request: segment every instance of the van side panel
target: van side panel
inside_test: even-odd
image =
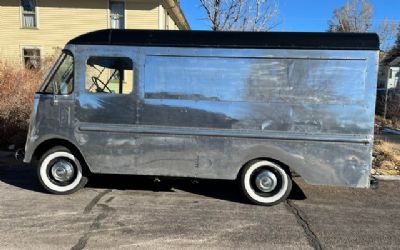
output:
[[[124,123],[113,122],[112,110],[99,122],[96,106],[80,106],[84,103],[96,103],[107,104],[100,96],[84,94],[82,87],[77,95],[75,128],[71,132],[92,171],[96,173],[107,173],[176,176],[223,179],[235,179],[242,165],[251,159],[263,157],[271,158],[285,163],[302,176],[308,183],[357,187],[368,187],[371,164],[378,55],[375,51],[245,49],[177,48],[106,46],[93,46],[77,45],[76,58],[91,54],[131,56],[136,66],[136,87],[130,102],[120,104],[121,110],[113,109]],[[82,84],[84,74],[78,70],[78,81]],[[134,107],[136,112],[121,112],[128,107]],[[76,67],[83,67],[85,60],[81,57]]]

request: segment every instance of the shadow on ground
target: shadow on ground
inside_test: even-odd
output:
[[[147,190],[155,192],[174,192],[174,190],[179,190],[216,199],[225,200],[241,203],[249,203],[243,196],[239,187],[235,181],[219,180],[187,179],[189,178],[158,178],[143,176],[107,175],[90,175],[87,187],[94,188],[100,188],[124,190]],[[36,192],[45,192],[37,179],[36,170],[34,166],[24,164],[16,163],[10,160],[8,164],[5,158],[0,159],[0,181],[20,188],[30,190]],[[297,184],[293,181],[293,187],[289,199],[300,200],[304,200],[306,197],[303,192]]]

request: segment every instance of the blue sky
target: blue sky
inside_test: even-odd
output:
[[[280,0],[279,3],[280,25],[274,29],[277,31],[326,31],[328,25],[328,21],[331,17],[334,9],[339,7],[344,4],[347,0]],[[386,17],[399,23],[400,21],[400,0],[368,0],[374,7],[373,23],[376,25]],[[198,0],[181,0],[181,4],[187,18],[193,30],[205,30],[209,29],[209,22],[204,19],[206,16],[205,12],[200,8]]]

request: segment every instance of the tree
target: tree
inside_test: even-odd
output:
[[[339,8],[334,10],[332,19],[329,22],[329,26],[328,31],[333,32],[365,32],[369,31],[372,26],[372,20],[373,10],[372,5],[369,4],[368,0],[351,0],[343,6]]]
[[[396,40],[393,47],[390,49],[385,57],[385,63],[389,63],[390,62],[397,57],[399,57],[400,55],[400,24],[397,29],[397,33]]]
[[[388,18],[385,18],[379,25],[376,31],[377,34],[379,35],[381,47],[381,50],[386,51],[388,51],[391,47],[396,37],[396,31],[399,29],[400,33],[400,25],[399,28],[398,28],[396,22],[394,21],[390,22]],[[398,43],[400,47],[400,41],[399,32],[397,39],[397,45]]]
[[[199,0],[201,6],[206,12],[213,31],[230,30],[268,31],[278,24],[275,18],[276,18],[278,13],[277,2],[274,0]]]
[[[331,19],[328,23],[328,32],[370,32],[372,31],[377,32],[380,38],[381,50],[386,51],[390,48],[393,42],[396,32],[397,23],[393,21],[392,22],[386,17],[378,26],[374,28],[372,24],[373,16],[373,8],[371,4],[366,0],[350,0],[343,5],[343,6],[339,8],[334,10],[333,15]]]

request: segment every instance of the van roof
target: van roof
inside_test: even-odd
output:
[[[91,32],[81,35],[69,41],[68,44],[83,45],[112,45],[135,46],[170,47],[200,47],[223,48],[237,48],[302,49],[335,50],[379,50],[379,38],[377,34],[373,33],[347,33],[307,32],[246,32],[228,31],[230,32],[199,31],[141,30],[119,29],[106,29]]]

